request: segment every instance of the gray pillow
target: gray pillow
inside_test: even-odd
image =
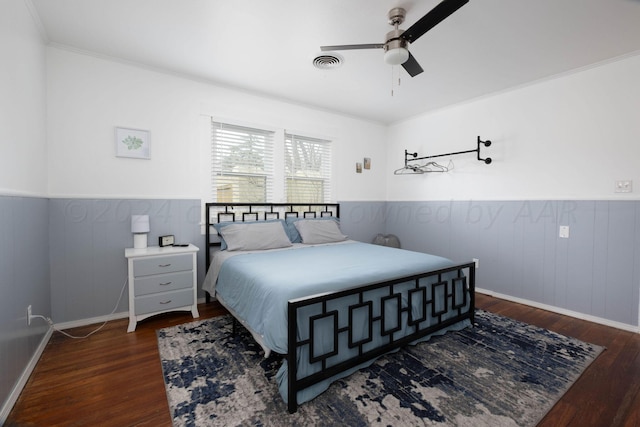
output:
[[[339,227],[339,218],[332,216],[326,216],[324,217],[313,217],[307,218],[291,217],[287,217],[286,220],[285,228],[291,242],[294,243],[301,243],[302,241],[301,237],[297,229],[294,224],[299,221],[304,220],[316,220],[314,221],[328,220],[336,222]]]
[[[319,221],[317,220],[307,220],[301,219],[293,224],[298,231],[304,244],[316,244],[338,242],[346,240],[348,237],[341,232],[336,221],[328,220]]]
[[[236,221],[227,221],[218,223],[214,223],[213,226],[216,230],[221,239],[220,240],[220,246],[221,244],[220,250],[227,250],[227,245],[225,240],[222,235],[221,230],[227,226],[241,223],[244,224],[251,224],[259,222],[264,223],[278,222],[281,223],[288,235],[287,227],[283,219],[271,219],[273,220],[257,221],[242,221],[244,222]],[[300,240],[297,242],[300,243]]]
[[[228,251],[245,250],[262,250],[280,248],[292,246],[290,241],[281,222],[255,222],[251,223],[240,223],[227,225],[219,230],[226,243]]]

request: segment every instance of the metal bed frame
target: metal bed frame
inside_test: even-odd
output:
[[[288,352],[286,356],[288,367],[288,410],[291,414],[297,410],[297,392],[308,387],[452,325],[467,319],[473,324],[475,309],[475,263],[471,262],[420,274],[402,277],[390,281],[378,282],[334,292],[324,293],[288,301]],[[217,222],[232,221],[266,220],[292,216],[305,217],[339,216],[339,204],[292,204],[206,203],[206,256],[207,270],[211,261],[211,250],[220,245],[213,224]],[[333,348],[327,352],[317,355],[314,332],[316,324],[333,329]],[[319,372],[298,379],[299,350],[307,346],[308,364],[320,363],[322,368]],[[368,321],[366,325],[367,334],[363,337],[354,337],[353,319],[356,311],[363,311]],[[346,341],[350,350],[358,354],[346,360],[334,362],[339,352],[338,341]],[[348,308],[341,312],[334,308],[338,299],[347,299]],[[370,344],[375,336],[382,339],[383,344],[373,348]],[[307,315],[309,306],[322,307],[311,315]],[[408,299],[408,306],[402,306],[403,292]],[[396,336],[403,329],[408,331],[406,335]],[[305,316],[302,322],[298,322],[300,316]],[[207,302],[211,299],[207,293]]]

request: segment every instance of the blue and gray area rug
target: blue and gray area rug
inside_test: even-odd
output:
[[[534,426],[551,408],[603,349],[599,347],[487,312],[478,310],[475,327],[448,334],[384,357],[369,367],[333,384],[325,393],[299,407],[297,413],[289,414],[278,392],[274,377],[281,361],[275,358],[264,359],[261,351],[246,331],[232,337],[230,316],[210,319],[158,330],[158,342],[168,399],[174,426],[336,426]]]

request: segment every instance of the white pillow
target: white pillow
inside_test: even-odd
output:
[[[298,231],[304,244],[316,244],[338,242],[346,240],[348,237],[342,234],[336,221],[330,220],[324,220],[320,221],[316,220],[299,220],[294,223],[294,225]]]
[[[241,223],[228,225],[220,229],[220,233],[226,242],[227,250],[231,251],[244,250],[262,250],[288,247],[292,245],[281,222],[255,222],[253,223]]]

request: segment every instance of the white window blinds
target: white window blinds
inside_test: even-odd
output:
[[[329,202],[331,197],[330,179],[331,175],[331,141],[313,138],[293,134],[285,133],[285,175],[287,202],[296,203],[318,203]]]
[[[221,123],[212,121],[212,170],[213,200],[220,202],[246,202],[251,203],[271,201],[273,188],[273,142],[274,132],[270,131]]]

